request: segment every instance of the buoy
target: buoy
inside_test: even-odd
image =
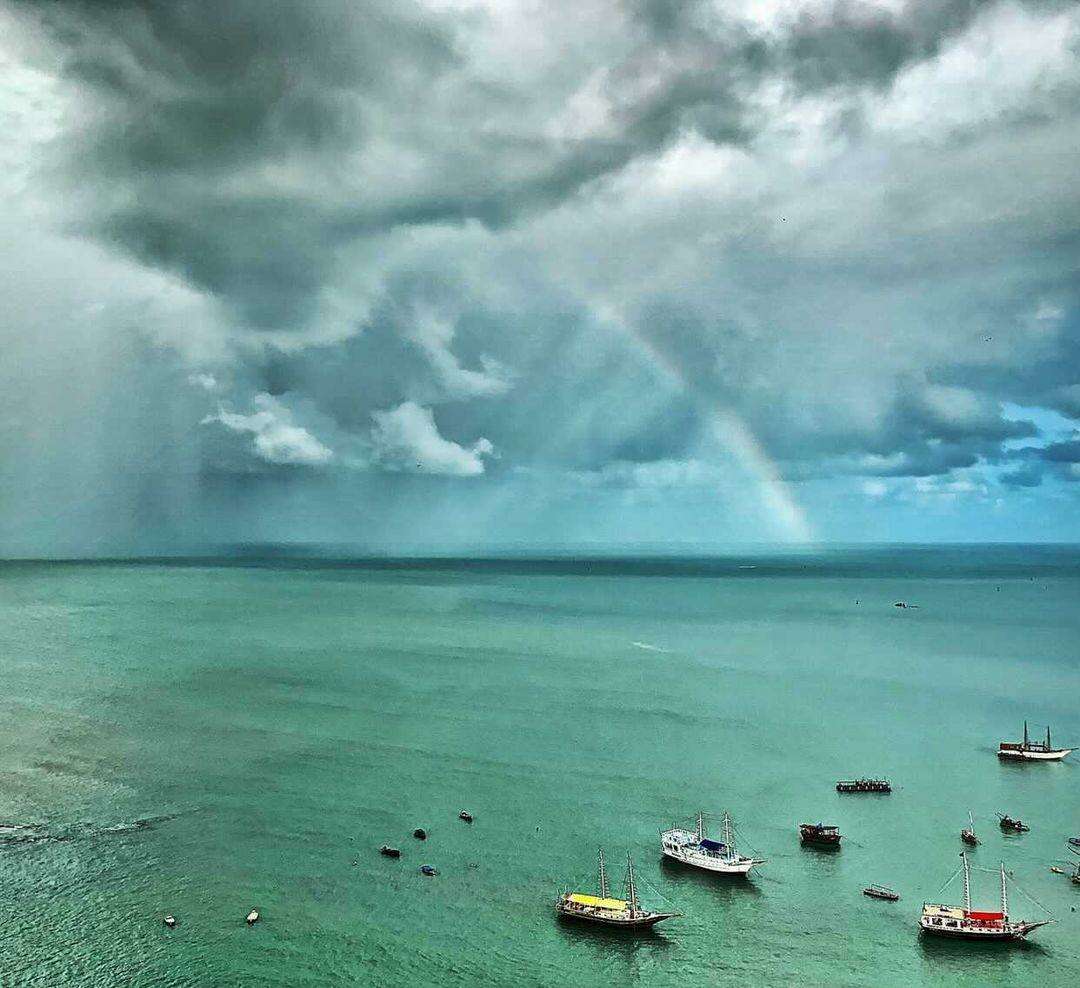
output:
[[[177,925],[177,921],[173,915],[170,914],[165,916],[163,921],[165,926],[171,929]]]
[[[421,840],[426,840],[427,834],[425,830],[421,828],[418,828],[413,831],[414,838]]]
[[[258,910],[252,909],[246,917],[246,923],[250,926],[257,922],[260,917]]]

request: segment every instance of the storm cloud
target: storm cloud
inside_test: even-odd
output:
[[[1051,501],[1066,520],[1078,496],[1070,450],[1080,411],[1080,187],[1080,4],[1049,1],[723,3],[719,0],[581,0],[573,4],[463,0],[0,2],[0,119],[4,124],[0,266],[12,305],[3,326],[0,547],[10,552],[170,549],[237,540],[520,542],[953,537],[957,510],[974,512],[985,537],[1077,536],[1071,521],[1037,534],[1025,521]]]

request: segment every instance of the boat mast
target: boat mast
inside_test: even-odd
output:
[[[703,819],[703,812],[699,810],[697,816],[697,834],[699,841],[705,837],[705,827]]]
[[[973,837],[975,834],[972,814],[969,809],[969,829]]]
[[[1050,728],[1048,724],[1047,728],[1046,743],[1046,747],[1049,751],[1051,748],[1051,737]]]
[[[634,879],[632,859],[629,850],[627,853],[627,888],[630,904],[630,911],[632,916],[636,914],[638,910],[638,904]]]
[[[1026,749],[1029,744],[1028,725],[1026,719],[1024,722],[1024,737],[1023,744]]]
[[[963,860],[963,881],[964,903],[965,911],[970,912],[971,908],[970,885],[969,864],[966,856],[966,852],[962,852],[961,856]]]
[[[730,813],[726,810],[723,815],[723,829],[724,843],[730,852],[734,850]]]
[[[1001,909],[1003,921],[1007,921],[1008,917],[1007,896],[1007,891],[1006,874],[1003,862],[1001,862]]]
[[[599,875],[600,897],[605,899],[609,897],[609,893],[606,873],[605,869],[604,854],[601,847],[598,852],[599,856]]]

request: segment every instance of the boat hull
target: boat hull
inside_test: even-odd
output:
[[[826,850],[838,850],[841,845],[842,835],[837,834],[832,836],[822,835],[804,832],[800,832],[800,841],[802,845],[809,847]]]
[[[1001,749],[997,752],[999,759],[1013,761],[1049,761],[1062,760],[1075,749],[1060,749],[1048,751],[1040,751]]]
[[[738,877],[746,877],[756,862],[750,858],[737,862],[730,862],[704,855],[682,853],[664,848],[662,852],[666,859],[691,867],[717,874]]]
[[[932,936],[954,939],[981,942],[1012,942],[1024,940],[1029,933],[1038,926],[1044,924],[1010,924],[1009,927],[997,930],[981,930],[969,928],[953,928],[941,926],[937,926],[921,921],[920,926],[922,933]]]
[[[630,930],[650,928],[660,922],[675,917],[675,913],[645,913],[634,916],[604,915],[563,908],[561,905],[556,905],[556,912],[560,918],[612,928]]]

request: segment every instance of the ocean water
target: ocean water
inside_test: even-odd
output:
[[[0,985],[24,986],[742,984],[747,985],[1074,985],[1080,982],[1080,888],[1048,868],[1070,857],[1064,838],[1080,833],[1080,756],[1055,765],[1000,765],[995,742],[1050,723],[1061,742],[1080,742],[1080,549],[1043,547],[861,549],[703,559],[317,561],[309,560],[0,564]],[[983,840],[971,860],[993,870],[1002,859],[1015,877],[1012,914],[1056,917],[1024,947],[990,947],[920,940],[916,916],[956,868],[969,808]],[[561,886],[593,887],[596,847],[603,844],[616,880],[631,850],[646,899],[683,913],[648,937],[618,936],[556,922],[551,905]],[[657,828],[699,810],[733,812],[744,846],[768,859],[748,883],[732,883],[660,863]],[[800,849],[798,820],[836,822],[847,836],[839,854]],[[887,774],[897,788],[891,796],[838,796],[836,778]],[[997,827],[998,810],[1030,822],[1030,834],[1005,838]],[[870,881],[893,885],[904,898],[894,905],[860,895]],[[974,871],[976,902],[996,903],[996,875]],[[403,848],[399,861],[377,854],[384,841]],[[255,906],[264,918],[249,929],[242,919]],[[435,864],[438,878],[418,875],[420,863]],[[170,911],[181,925],[169,932],[160,919]],[[409,835],[420,825],[431,834],[423,845]],[[959,902],[957,882],[941,898]]]

